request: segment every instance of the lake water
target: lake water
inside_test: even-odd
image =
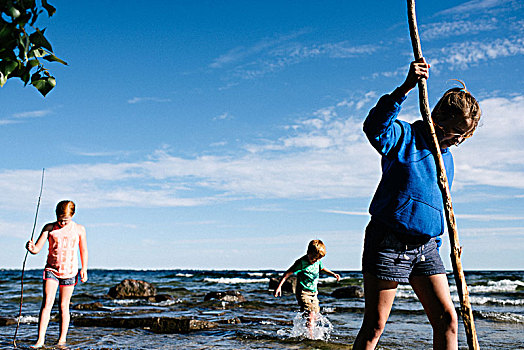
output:
[[[308,339],[294,296],[288,293],[277,299],[268,290],[269,278],[281,276],[282,271],[220,271],[174,270],[142,271],[132,270],[90,270],[88,284],[77,284],[71,304],[100,302],[111,311],[72,311],[72,323],[68,335],[68,349],[349,349],[360,327],[364,305],[364,298],[336,299],[329,295],[337,288],[362,283],[361,273],[356,271],[337,271],[343,278],[338,284],[334,278],[321,278],[319,286],[319,298],[322,311],[321,323],[315,331],[315,340]],[[470,271],[466,274],[480,347],[484,349],[524,349],[524,271]],[[419,302],[408,285],[400,285],[385,332],[379,344],[381,349],[432,349],[431,328]],[[238,318],[242,323],[221,325],[212,329],[184,334],[157,334],[145,329],[104,328],[100,327],[75,327],[74,318],[82,315],[96,317],[105,316],[122,317],[153,316],[176,317],[185,316],[200,320],[221,321]],[[38,316],[42,290],[42,270],[25,271],[23,312],[17,339],[18,348],[27,348],[36,341]],[[174,300],[153,304],[143,300],[113,300],[106,297],[109,288],[128,278],[146,281],[155,285],[159,294],[170,294]],[[0,317],[17,318],[20,296],[20,270],[0,270]],[[207,292],[237,290],[247,299],[241,303],[230,303],[217,300],[203,301]],[[16,325],[0,326],[0,349],[13,349],[12,341]],[[58,337],[58,321],[50,322],[45,343],[51,349]],[[461,320],[459,326],[459,348],[467,349],[464,327]],[[453,275],[448,275],[455,305],[459,306]],[[54,315],[58,312],[55,303]]]

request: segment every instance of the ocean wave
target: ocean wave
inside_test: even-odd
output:
[[[38,323],[38,317],[34,316],[21,316],[20,319],[20,323],[24,324],[37,323]]]
[[[524,305],[524,300],[522,299],[502,299],[490,297],[486,297],[472,296],[470,293],[470,297],[469,299],[471,304],[482,305],[490,304],[501,305],[519,306]],[[453,295],[452,298],[454,302],[460,302],[458,295]]]
[[[113,299],[112,302],[119,305],[128,305],[140,303],[143,300],[137,299]]]
[[[189,278],[194,276],[193,274],[185,273],[178,273],[174,276],[179,277],[185,277]]]
[[[485,285],[476,285],[468,286],[469,292],[480,293],[508,293],[515,292],[518,287],[524,287],[524,282],[517,280],[501,280],[499,281],[490,281]]]
[[[501,280],[499,281],[490,281],[485,284],[472,285],[468,285],[468,290],[472,293],[511,293],[518,292],[518,289],[524,289],[524,282],[517,280]],[[457,288],[456,285],[450,285],[450,292],[457,292]]]
[[[496,321],[501,322],[517,323],[522,324],[524,323],[524,315],[521,315],[512,313],[490,312],[476,312],[477,316],[480,316],[480,318]]]
[[[163,306],[161,307],[169,306],[177,304],[183,303],[183,300],[181,299],[174,299],[170,300],[166,300],[161,302],[155,303],[151,303],[151,305],[158,306]]]
[[[225,278],[221,277],[223,278],[206,278],[205,277],[204,282],[216,283],[225,284],[238,284],[257,283],[267,283],[269,282],[269,278],[256,279],[236,278]]]

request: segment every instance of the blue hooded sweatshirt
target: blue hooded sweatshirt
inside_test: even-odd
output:
[[[444,220],[442,195],[438,186],[436,164],[427,140],[430,136],[423,121],[419,120],[411,124],[397,119],[397,115],[406,96],[401,96],[396,89],[392,94],[382,96],[366,118],[363,129],[373,147],[381,154],[382,176],[369,208],[372,219],[391,227],[394,231],[408,235],[434,237],[443,234],[445,225]],[[453,180],[454,170],[453,160],[451,152],[447,148],[441,150],[450,188]]]

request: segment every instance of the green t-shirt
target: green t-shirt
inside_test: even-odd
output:
[[[320,259],[314,263],[312,265],[306,255],[295,261],[290,270],[297,275],[297,280],[303,290],[315,293],[317,292],[317,287],[320,271],[324,268]]]

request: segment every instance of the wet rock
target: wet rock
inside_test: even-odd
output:
[[[93,303],[77,304],[73,306],[73,309],[76,310],[80,310],[99,311],[111,311],[111,309],[105,307],[99,302],[95,302]]]
[[[222,301],[231,302],[245,302],[246,300],[241,294],[240,292],[236,291],[225,291],[223,292],[211,292],[205,295],[204,300],[205,301],[207,301],[213,299],[217,299]]]
[[[120,328],[141,328],[148,329],[156,333],[188,333],[194,331],[204,330],[217,327],[218,323],[182,317],[146,317],[140,318],[136,317],[130,318],[106,317],[102,318],[88,317],[78,317],[74,318],[73,322],[76,327],[97,327]]]
[[[175,298],[168,294],[156,294],[158,295],[151,296],[147,298],[148,301],[154,303],[159,303],[161,302],[175,300]]]
[[[151,284],[147,282],[143,281],[130,279],[126,279],[121,282],[115,286],[110,288],[108,295],[113,298],[118,299],[141,298],[155,296],[156,294],[156,288]]]
[[[240,324],[243,322],[237,317],[230,319],[226,319],[217,321],[217,323],[224,324]]]
[[[284,293],[286,292],[295,294],[294,293],[296,292],[297,280],[296,276],[292,275],[286,280],[282,286],[282,292]],[[275,290],[280,282],[280,278],[271,278],[269,282],[269,290]]]
[[[331,293],[331,296],[338,299],[345,298],[360,298],[364,297],[364,291],[362,287],[354,285],[351,286],[339,288],[335,290]]]
[[[17,324],[16,319],[12,318],[0,317],[0,326],[10,326],[8,325]]]

